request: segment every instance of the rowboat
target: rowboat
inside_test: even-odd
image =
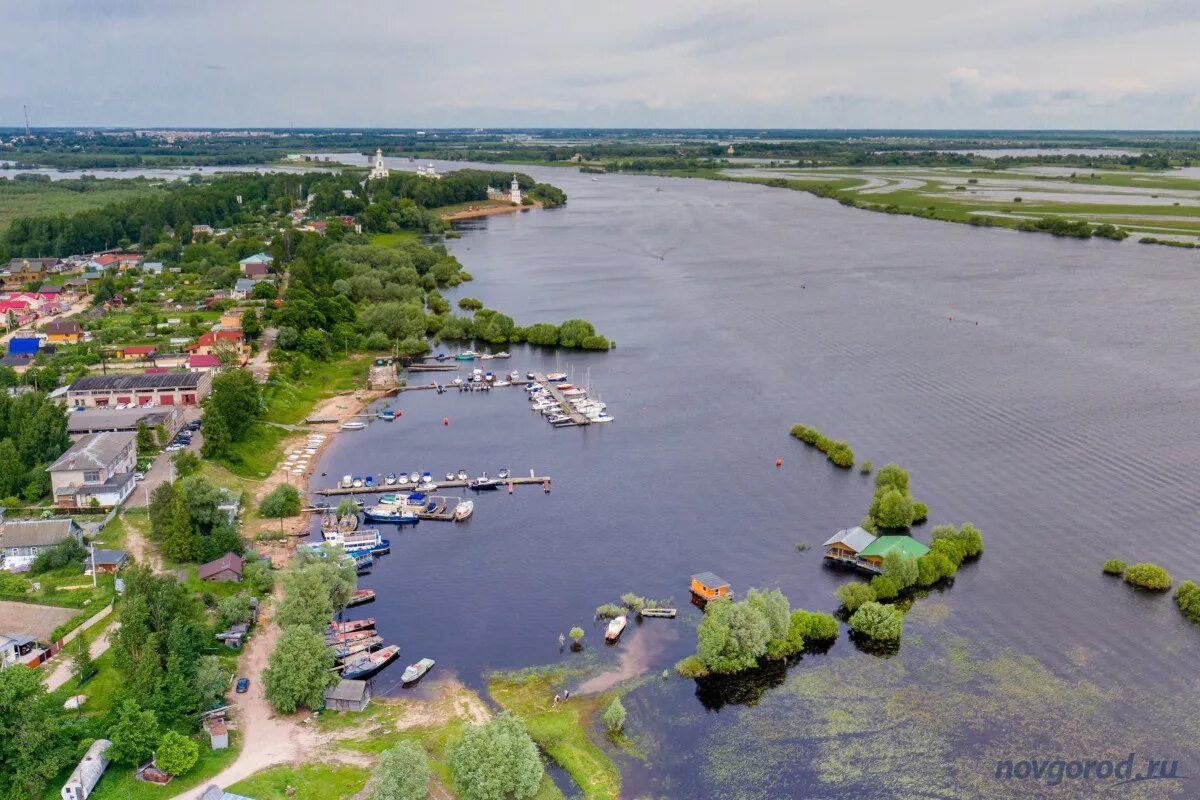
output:
[[[402,683],[411,683],[417,681],[427,673],[436,663],[433,659],[424,658],[413,664],[408,666],[403,673],[402,678]]]
[[[350,657],[362,652],[372,650],[382,645],[383,641],[381,636],[376,635],[372,637],[341,645],[335,648],[335,657],[340,661],[350,660]]]
[[[348,664],[342,669],[342,678],[347,679],[357,679],[367,677],[385,666],[398,655],[400,648],[394,644],[364,656],[359,659]]]
[[[675,608],[656,607],[642,609],[640,613],[642,617],[674,618],[677,612]]]
[[[360,589],[353,592],[347,605],[349,607],[360,605],[374,600],[376,595],[375,591],[370,589]]]
[[[349,421],[341,423],[340,427],[341,429],[346,431],[361,430],[367,427],[367,423],[360,421]]]
[[[346,633],[369,629],[374,629],[376,622],[375,618],[364,618],[364,619],[345,621],[339,623],[331,622],[329,626],[329,632],[334,633]]]
[[[373,631],[366,630],[343,633],[326,633],[325,638],[326,644],[335,646],[360,641],[376,635]]]
[[[618,639],[628,623],[626,615],[620,615],[609,622],[605,634],[605,638],[607,642],[614,642]]]

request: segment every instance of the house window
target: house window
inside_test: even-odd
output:
[[[101,482],[100,472],[97,470],[84,471],[84,483],[97,483]]]

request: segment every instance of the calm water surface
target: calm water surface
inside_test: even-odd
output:
[[[379,601],[363,609],[402,650],[401,663],[433,656],[437,672],[484,690],[488,672],[543,664],[588,665],[587,688],[605,688],[604,672],[643,678],[625,699],[642,759],[617,753],[628,797],[1031,797],[1038,788],[987,784],[997,756],[1095,757],[1151,748],[1200,775],[1194,726],[1169,715],[1196,718],[1200,631],[1181,618],[1169,597],[1137,594],[1099,572],[1105,558],[1158,561],[1179,579],[1200,577],[1196,537],[1200,318],[1200,263],[1194,253],[1099,241],[1078,242],[858,212],[808,195],[746,185],[520,168],[567,190],[569,206],[473,221],[448,246],[476,278],[452,294],[478,297],[524,324],[584,316],[619,345],[609,354],[556,353],[515,345],[511,361],[476,362],[493,370],[568,369],[606,400],[616,423],[555,431],[530,411],[520,388],[477,394],[406,392],[396,402],[404,417],[340,436],[321,461],[317,489],[346,473],[499,469],[552,475],[552,493],[533,487],[481,496],[468,524],[428,523],[390,533],[394,549],[361,584],[379,590]],[[832,649],[739,686],[709,687],[658,674],[693,649],[699,612],[687,603],[688,574],[712,569],[742,592],[753,586],[779,586],[795,607],[834,611],[834,589],[852,577],[822,566],[819,544],[835,531],[860,522],[870,498],[870,478],[840,471],[786,434],[798,421],[850,442],[859,460],[902,463],[934,523],[972,521],[985,532],[988,551],[946,590],[916,602],[899,655],[886,659],[860,652],[844,635]],[[591,612],[627,591],[672,600],[684,611],[677,621],[647,620],[609,649]],[[1198,797],[1200,785],[1163,782],[1134,788],[1133,797]],[[576,624],[587,629],[585,654],[560,653],[556,637]],[[1097,786],[1074,784],[1047,790],[1047,796],[1093,796]],[[397,666],[377,677],[378,689],[399,694]]]

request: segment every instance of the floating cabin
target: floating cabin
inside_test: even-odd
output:
[[[859,559],[866,564],[866,568],[876,572],[882,572],[884,558],[887,553],[897,549],[902,555],[911,558],[919,558],[929,552],[929,548],[925,545],[906,535],[879,536],[864,549],[859,552]]]
[[[713,599],[731,596],[730,586],[728,582],[711,572],[703,572],[691,576],[690,591],[698,598],[706,602]]]
[[[873,543],[876,537],[860,526],[839,531],[832,537],[822,544],[826,549],[825,558],[855,566],[862,566],[859,559],[860,552]]]
[[[846,564],[874,573],[882,573],[884,558],[889,551],[896,550],[909,558],[918,558],[929,552],[929,548],[908,535],[889,535],[877,537],[860,527],[840,531],[824,543],[826,550],[824,558]]]

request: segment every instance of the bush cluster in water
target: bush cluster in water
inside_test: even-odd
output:
[[[1110,575],[1119,576],[1123,574],[1126,568],[1126,562],[1119,559],[1108,559],[1103,566],[1103,572]]]
[[[926,504],[914,500],[908,488],[909,476],[907,471],[895,464],[887,464],[876,473],[874,493],[867,517],[862,526],[866,529],[873,532],[880,528],[889,529],[905,528],[912,524],[926,521],[928,514],[928,508]]]
[[[1179,586],[1175,594],[1175,600],[1180,611],[1186,618],[1195,623],[1200,624],[1200,586],[1190,580],[1185,580]]]
[[[1170,588],[1173,579],[1163,568],[1148,561],[1128,566],[1122,575],[1125,581],[1136,588],[1157,591],[1164,591]]]
[[[801,424],[794,424],[790,431],[791,435],[812,446],[826,455],[829,461],[839,467],[849,469],[854,465],[854,454],[847,442],[839,440],[831,440],[815,429]]]

